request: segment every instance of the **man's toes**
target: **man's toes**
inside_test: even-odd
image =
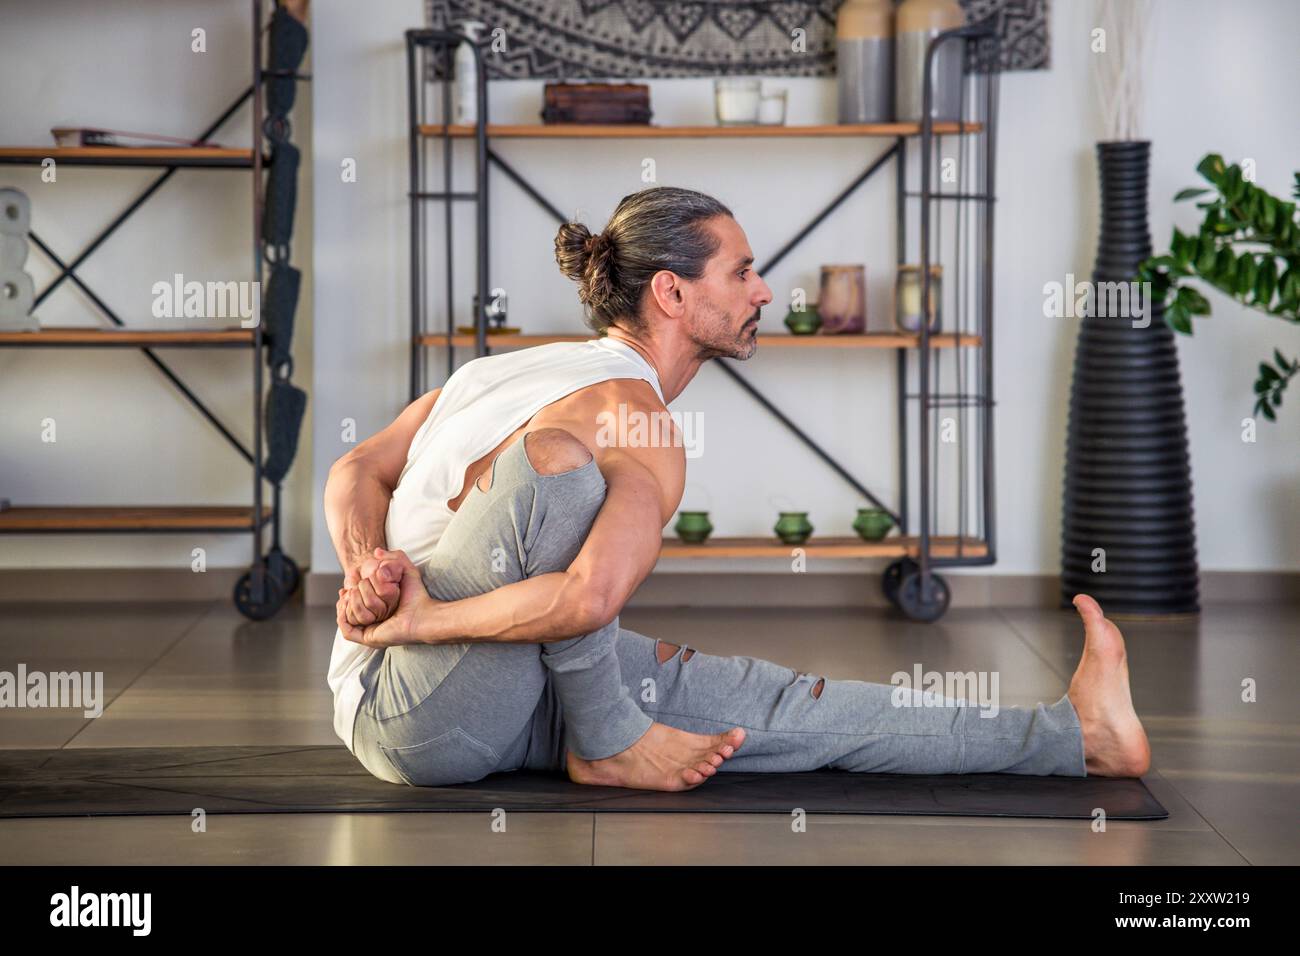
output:
[[[705,781],[704,775],[691,768],[683,768],[681,772],[681,777],[688,787],[693,787],[698,786]]]
[[[1082,593],[1075,596],[1073,603],[1082,618],[1086,628],[1098,626],[1104,622],[1104,615],[1098,603],[1090,596]]]
[[[745,731],[741,728],[733,728],[732,730],[719,735],[716,739],[720,749],[724,751],[729,747],[733,750],[739,749],[745,738]]]

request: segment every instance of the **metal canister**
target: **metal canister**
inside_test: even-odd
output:
[[[843,124],[889,122],[894,118],[894,36],[892,0],[847,0],[837,11],[836,34],[839,122]]]
[[[965,25],[965,15],[957,0],[905,0],[898,8],[895,23],[895,72],[896,120],[919,123],[923,113],[923,87],[925,55],[930,43],[940,32]],[[933,92],[931,118],[936,121],[956,121],[960,118],[964,43],[960,39],[946,41],[936,52],[932,75]]]

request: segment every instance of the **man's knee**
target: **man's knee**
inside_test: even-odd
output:
[[[680,646],[660,640],[657,642],[656,655],[660,664],[665,664],[680,650]],[[695,649],[687,648],[682,655],[682,662],[688,661],[695,655]]]
[[[523,437],[525,454],[535,471],[542,475],[559,475],[576,469],[592,461],[592,454],[581,440],[566,430],[558,427],[545,427],[526,433]]]

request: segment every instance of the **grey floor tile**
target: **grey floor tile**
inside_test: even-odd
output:
[[[1105,832],[1093,832],[1088,821],[1042,821],[964,818],[813,815],[807,818],[805,832],[794,832],[793,819],[774,815],[702,815],[596,814],[595,864],[600,865],[890,865],[1181,865],[1202,864],[1239,865],[1245,862],[1221,837],[1209,830],[1172,830],[1134,821],[1110,823]]]
[[[271,621],[249,622],[231,607],[215,608],[112,703],[105,716],[86,727],[69,745],[75,747],[225,745],[332,744],[338,742],[332,728],[333,701],[325,681],[334,629],[331,615],[319,609],[288,608]]]
[[[1188,719],[1181,718],[1175,734],[1158,728],[1153,735],[1153,760],[1159,760],[1161,777],[1251,863],[1259,865],[1295,865],[1300,859],[1300,744],[1297,728],[1274,725],[1237,725],[1228,727],[1214,721],[1199,734],[1184,725]]]
[[[0,865],[158,865],[162,864],[357,865],[589,865],[592,857],[592,814],[583,813],[509,813],[503,820],[487,814],[435,813],[312,814],[208,815],[204,832],[193,832],[191,817],[179,816],[0,820]]]
[[[28,673],[80,672],[89,675],[102,674],[103,687],[102,714],[136,681],[209,612],[212,605],[199,603],[149,604],[88,603],[84,604],[7,604],[0,618],[0,670],[16,675],[21,663]],[[64,746],[105,716],[85,718],[85,708],[46,707],[35,709],[0,709],[0,748],[46,748]]]

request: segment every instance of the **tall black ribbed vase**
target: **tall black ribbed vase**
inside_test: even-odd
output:
[[[1188,443],[1178,359],[1172,332],[1163,320],[1163,308],[1142,300],[1149,316],[1103,315],[1105,308],[1094,307],[1082,320],[1077,341],[1070,401],[1063,505],[1061,594],[1063,608],[1081,591],[1095,597],[1107,613],[1157,616],[1198,612],[1198,575]],[[1150,144],[1147,140],[1098,143],[1101,198],[1100,234],[1093,283],[1133,283],[1138,264],[1151,254],[1147,204]]]

